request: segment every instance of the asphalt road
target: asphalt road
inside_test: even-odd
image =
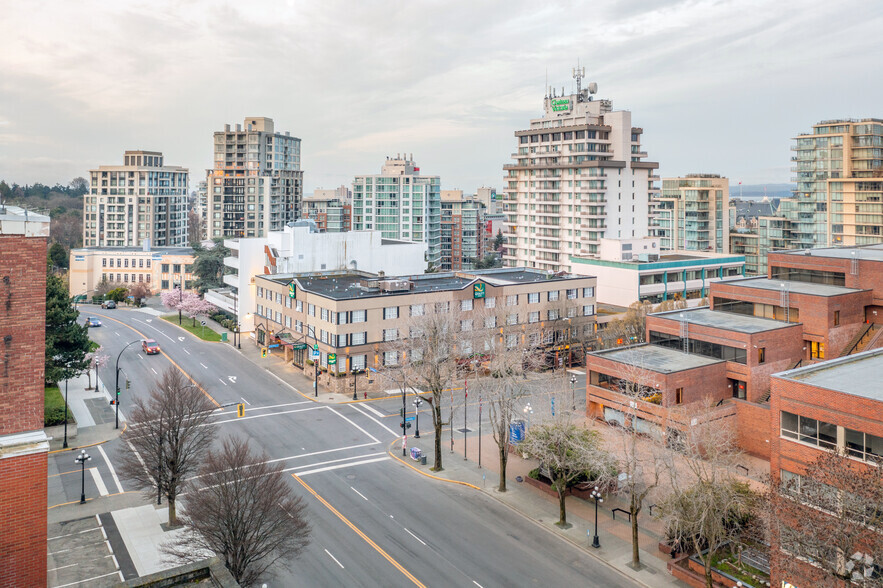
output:
[[[271,459],[283,462],[293,490],[307,502],[313,531],[309,548],[286,569],[280,568],[270,585],[287,586],[528,586],[559,582],[593,586],[631,586],[626,578],[499,503],[477,491],[424,478],[388,456],[386,447],[398,437],[400,397],[353,405],[325,405],[308,400],[267,371],[252,363],[229,345],[203,342],[160,319],[138,311],[87,309],[80,316],[100,316],[104,325],[90,333],[113,357],[101,378],[112,389],[115,358],[126,343],[148,337],[160,342],[164,355],[145,356],[138,342],[124,351],[119,364],[132,386],[120,396],[123,415],[134,397],[145,394],[164,369],[174,364],[197,380],[218,404],[246,402],[246,416],[237,419],[233,407],[216,413],[213,419],[219,435],[245,436]],[[108,493],[133,489],[125,479],[117,483],[112,468],[118,452],[126,450],[117,440],[92,453],[97,476],[86,470],[87,494],[100,493],[102,480]],[[79,499],[79,479],[70,452],[50,456],[50,474],[58,474],[50,488],[50,503]],[[470,393],[469,428],[477,428],[477,399]],[[424,435],[431,434],[428,414],[423,415]]]

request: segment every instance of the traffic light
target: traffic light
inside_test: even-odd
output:
[[[268,353],[268,349],[264,347],[262,348],[261,349],[261,358],[266,358]]]
[[[407,429],[411,428],[412,425],[411,422],[400,422],[400,427],[406,430]]]
[[[127,378],[125,385],[125,389],[128,390],[130,389],[130,382]]]
[[[237,405],[237,417],[243,417],[245,412],[245,406],[242,402]]]

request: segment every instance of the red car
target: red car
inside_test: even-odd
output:
[[[151,339],[146,340],[142,341],[142,348],[145,353],[149,355],[152,354],[156,354],[160,353],[160,348],[157,342]]]

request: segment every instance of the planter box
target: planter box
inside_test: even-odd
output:
[[[662,541],[658,543],[658,547],[659,551],[669,556],[674,559],[680,553],[674,546]]]
[[[556,490],[552,489],[550,484],[543,481],[534,479],[529,476],[524,476],[524,480],[527,484],[532,486],[548,494],[557,498],[558,494]],[[565,490],[565,496],[570,495],[570,489]]]

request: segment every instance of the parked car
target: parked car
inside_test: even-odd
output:
[[[145,353],[149,355],[152,354],[156,354],[160,353],[160,348],[158,344],[155,340],[151,339],[147,339],[142,342],[142,348]]]
[[[100,327],[102,323],[101,322],[98,318],[91,317],[87,317],[85,323],[87,327]]]
[[[105,309],[116,309],[116,302],[112,300],[107,300],[102,303],[101,307]]]

